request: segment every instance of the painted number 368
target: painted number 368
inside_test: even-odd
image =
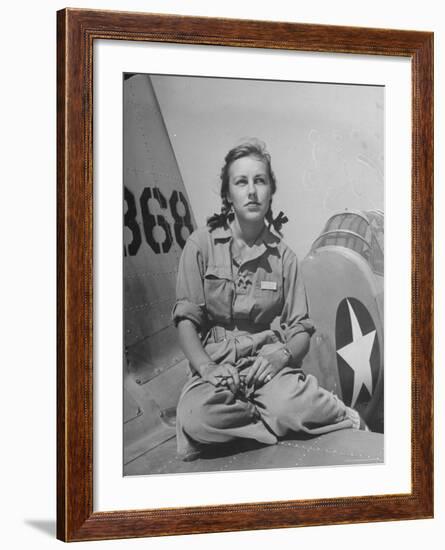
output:
[[[147,243],[156,254],[169,252],[173,242],[173,232],[176,241],[181,248],[185,246],[186,239],[193,230],[190,209],[186,199],[181,191],[174,190],[168,202],[158,187],[144,187],[139,199],[139,205],[142,218],[142,228],[137,218],[138,214],[137,204],[134,195],[128,188],[124,186],[124,198],[127,208],[124,214],[124,224],[132,234],[132,241],[124,247],[124,255],[136,256],[142,242],[142,232]],[[155,214],[151,211],[150,198],[156,201],[162,213]],[[171,224],[165,216],[169,209],[174,222],[172,234]],[[188,229],[185,233],[182,228]]]

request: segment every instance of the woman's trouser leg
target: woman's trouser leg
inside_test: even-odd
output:
[[[353,422],[350,416],[351,410],[335,395],[319,386],[317,379],[311,375],[306,375],[289,367],[287,367],[281,371],[269,382],[257,390],[252,397],[254,402],[264,421],[275,434],[279,437],[286,435],[289,431],[302,432],[314,435],[321,434],[341,429],[353,427]]]
[[[218,443],[225,443],[240,438],[253,439],[266,444],[275,444],[278,440],[265,426],[254,404],[248,400],[234,395],[228,388],[216,387],[205,381],[195,381],[191,386],[183,391],[177,407],[177,437],[178,453],[183,456],[187,456],[197,450],[201,444],[207,445]]]

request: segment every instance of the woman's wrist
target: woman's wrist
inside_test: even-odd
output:
[[[209,360],[199,364],[197,367],[198,374],[202,377],[211,370],[213,370],[213,368],[217,367],[217,364],[213,361],[209,359]]]
[[[292,355],[288,348],[285,345],[282,349],[281,347],[281,351],[283,358],[283,367],[290,366],[292,365],[293,359]]]
[[[302,332],[297,334],[293,337],[286,343],[286,347],[289,351],[292,357],[291,364],[294,365],[300,363],[309,350],[310,340],[310,335],[306,332]]]

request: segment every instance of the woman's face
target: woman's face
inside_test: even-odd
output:
[[[247,156],[236,160],[229,166],[229,187],[228,200],[233,206],[235,214],[239,220],[244,221],[257,222],[264,219],[269,208],[272,194],[271,183],[268,174],[267,165],[261,160],[253,156]]]

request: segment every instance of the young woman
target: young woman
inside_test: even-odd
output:
[[[315,329],[308,315],[306,298],[295,254],[281,239],[281,226],[287,220],[282,213],[274,219],[272,212],[272,198],[277,189],[269,155],[263,145],[255,141],[243,143],[228,152],[221,174],[221,213],[208,218],[207,227],[196,230],[189,238],[184,248],[180,262],[177,283],[177,299],[172,316],[177,327],[181,346],[190,364],[191,375],[182,392],[177,409],[177,436],[178,452],[185,461],[197,458],[204,446],[227,442],[240,438],[254,439],[265,444],[274,444],[289,431],[319,434],[344,428],[360,428],[360,418],[357,412],[347,406],[334,395],[319,386],[315,377],[302,373],[301,362],[308,350],[310,337]]]

